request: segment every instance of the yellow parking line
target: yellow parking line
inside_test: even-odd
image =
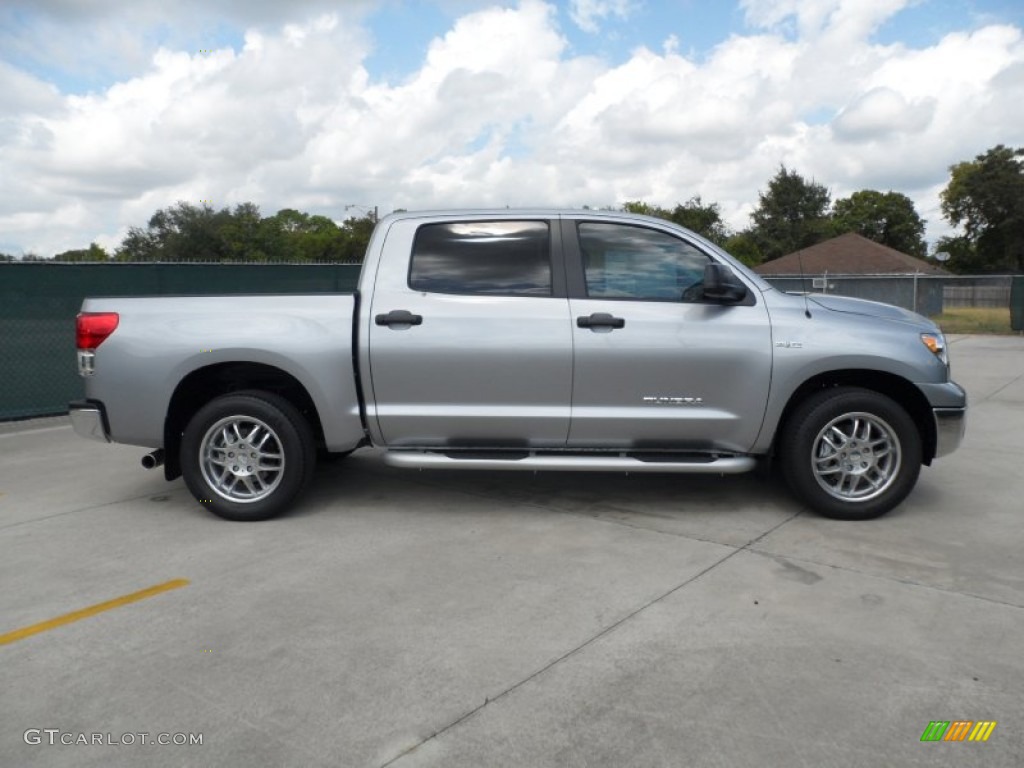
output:
[[[61,616],[0,635],[0,645],[8,644],[45,631],[81,620],[108,610],[148,598],[161,593],[186,586],[190,583],[188,579],[176,579],[160,584],[79,610],[68,613]]]

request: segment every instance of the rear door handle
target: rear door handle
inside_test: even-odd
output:
[[[607,313],[594,313],[588,316],[581,316],[577,318],[577,326],[581,328],[599,328],[618,329],[623,328],[625,324],[625,320]]]
[[[376,315],[375,320],[376,325],[381,326],[407,325],[412,326],[422,325],[423,319],[422,315],[414,314],[406,310],[393,310],[388,313]]]

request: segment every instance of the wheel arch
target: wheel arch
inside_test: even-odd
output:
[[[813,393],[833,387],[850,386],[874,391],[889,397],[905,409],[917,428],[921,439],[923,464],[930,465],[935,456],[936,442],[936,428],[932,409],[925,395],[911,382],[900,376],[883,371],[856,369],[825,371],[808,379],[793,392],[782,411],[772,444],[772,452],[776,453],[780,437],[785,434],[789,420],[800,403]]]
[[[207,403],[216,397],[244,390],[262,390],[276,394],[291,403],[309,423],[319,447],[324,445],[325,439],[319,413],[311,396],[299,380],[285,371],[267,364],[248,362],[224,362],[211,365],[192,371],[179,382],[170,399],[164,423],[165,479],[171,480],[181,476],[179,451],[184,430],[192,416]]]

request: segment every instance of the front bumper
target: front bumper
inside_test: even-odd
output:
[[[932,408],[936,439],[934,459],[950,454],[958,448],[964,437],[966,425],[966,413],[968,404],[966,391],[952,380],[940,383],[920,383],[916,385],[924,394]]]
[[[965,433],[966,423],[966,407],[961,408],[939,408],[933,409],[936,428],[936,440],[935,459],[949,454],[956,450],[961,443]]]
[[[69,403],[69,414],[74,431],[80,436],[102,442],[109,442],[109,427],[107,421],[105,409],[102,403],[98,401],[76,401]]]

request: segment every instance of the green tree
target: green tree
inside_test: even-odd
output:
[[[728,228],[722,219],[720,209],[717,203],[704,203],[698,194],[684,203],[679,203],[672,210],[638,201],[632,201],[624,203],[622,210],[632,213],[651,216],[672,221],[720,245],[724,244],[731,234]]]
[[[717,203],[704,203],[698,194],[682,204],[677,204],[668,217],[673,221],[699,234],[718,245],[723,246],[731,234],[721,216],[721,211]]]
[[[146,262],[159,260],[159,248],[155,238],[151,236],[148,230],[132,226],[115,252],[115,260],[125,262]]]
[[[761,253],[755,240],[749,232],[740,232],[732,235],[727,239],[723,245],[725,250],[748,266],[753,267],[761,263],[763,260]]]
[[[748,231],[765,262],[820,242],[829,236],[829,213],[830,193],[823,185],[805,179],[798,173],[781,166],[777,174],[769,181],[767,191],[759,193],[759,203],[751,215],[752,225]]]
[[[283,209],[272,217],[264,221],[265,226],[273,230],[279,246],[279,259],[284,260],[293,260],[309,262],[338,261],[343,259],[345,236],[342,228],[329,218],[321,215],[312,215],[292,209]]]
[[[622,210],[630,213],[655,217],[665,219],[669,219],[671,213],[666,209],[651,205],[641,201],[628,201],[622,206]],[[584,205],[584,210],[589,209]]]
[[[963,235],[941,237],[936,244],[936,253],[943,252],[948,253],[951,257],[944,263],[934,261],[937,265],[952,272],[960,274],[977,274],[986,272],[985,261],[978,251],[971,239]]]
[[[373,214],[347,220],[340,226],[326,216],[309,214],[292,209],[281,209],[274,216],[263,218],[256,204],[250,202],[238,204],[233,209],[223,208],[218,211],[207,205],[198,206],[185,202],[155,211],[145,228],[131,227],[116,252],[118,261],[257,261],[358,262],[362,259],[375,224]]]
[[[135,249],[132,260],[156,260],[174,262],[188,262],[192,261],[217,262],[228,259],[231,254],[219,232],[232,215],[227,208],[217,212],[209,205],[196,206],[188,202],[180,201],[169,208],[157,210],[150,219],[144,232],[134,232],[130,230],[121,251],[130,240]]]
[[[251,261],[256,262],[278,260],[280,255],[273,252],[275,243],[266,241],[266,230],[263,226],[259,208],[255,203],[247,202],[236,205],[234,210],[216,218],[214,226],[217,238],[220,242],[219,251],[228,261]]]
[[[966,237],[975,248],[980,272],[993,272],[1006,270],[1024,272],[1024,149],[998,145],[970,161],[958,163],[950,168],[951,179],[941,194],[941,203],[944,216],[953,226],[962,226]]]
[[[167,208],[156,210],[144,229],[132,226],[115,254],[119,261],[212,262],[259,259],[263,255],[254,245],[253,233],[259,222],[258,208],[250,203],[238,205],[234,213],[225,207],[218,211],[206,204],[198,206],[182,201]]]
[[[832,224],[835,235],[853,232],[905,253],[921,258],[925,257],[928,248],[924,239],[925,222],[918,214],[911,199],[904,194],[891,191],[884,193],[874,190],[861,190],[846,198],[836,200],[832,208]]]
[[[69,250],[58,254],[54,257],[54,261],[108,261],[110,257],[106,250],[94,242],[90,244],[88,249]]]
[[[375,215],[369,213],[361,217],[347,219],[343,222],[342,227],[345,239],[340,261],[348,263],[357,263],[362,262],[372,234],[376,225]]]
[[[343,261],[345,257],[346,234],[343,226],[339,227],[332,219],[322,215],[310,215],[308,219],[308,227],[299,241],[299,255],[303,260],[316,262],[335,261]]]
[[[267,245],[268,250],[275,255],[276,260],[286,261],[299,260],[309,260],[307,249],[303,247],[303,240],[313,229],[310,223],[310,215],[294,209],[281,209],[274,216],[265,218],[261,221],[262,239]]]

